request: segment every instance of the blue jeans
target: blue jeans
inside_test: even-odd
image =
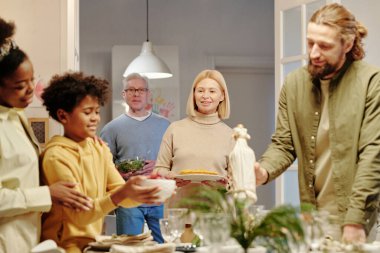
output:
[[[163,211],[164,213],[163,205],[158,206],[142,206],[134,208],[126,208],[120,207],[115,210],[116,216],[116,222],[117,234],[119,235],[123,234],[132,235],[142,234],[144,225],[144,221],[145,219],[147,224],[152,233],[152,235],[155,241],[159,243],[163,243],[164,242],[163,238],[161,234],[159,223],[159,219],[163,218]]]

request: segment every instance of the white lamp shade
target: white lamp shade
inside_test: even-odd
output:
[[[143,42],[142,49],[140,55],[133,60],[128,66],[125,71],[123,75],[125,77],[132,73],[138,73],[145,76],[150,79],[167,78],[173,76],[169,68],[163,60],[156,56],[154,52],[152,43],[149,41]]]

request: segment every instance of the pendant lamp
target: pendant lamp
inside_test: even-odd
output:
[[[147,28],[146,30],[147,34],[147,41],[143,42],[142,49],[140,55],[133,60],[128,66],[125,71],[123,75],[125,77],[132,73],[138,73],[145,76],[150,79],[155,79],[172,77],[173,75],[170,70],[166,63],[155,54],[152,43],[149,40],[149,24],[148,9],[149,5],[148,0],[146,0],[146,9],[147,15],[146,13],[147,20],[146,24]]]

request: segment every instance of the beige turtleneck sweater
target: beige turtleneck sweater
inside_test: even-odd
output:
[[[232,150],[235,142],[232,136],[233,130],[223,122],[222,122],[217,113],[206,115],[198,113],[196,117],[189,117],[172,123],[168,128],[163,137],[156,163],[156,169],[162,170],[163,169],[170,170],[176,173],[184,169],[205,169],[215,171],[221,175],[227,176],[227,171],[229,166],[228,159],[229,154]],[[190,184],[177,190],[176,199],[185,196],[190,189],[200,184]]]

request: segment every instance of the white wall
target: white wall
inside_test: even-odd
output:
[[[67,59],[66,50],[66,32],[64,28],[66,20],[66,0],[0,0],[1,17],[8,21],[14,21],[16,25],[16,32],[14,39],[21,49],[25,51],[33,63],[35,78],[39,83],[47,84],[52,75],[59,73],[67,69],[66,63]],[[48,118],[48,114],[42,105],[41,101],[35,96],[33,102],[26,110],[27,117],[38,118]],[[51,119],[49,119],[49,137],[57,134],[61,134],[62,130],[60,124]]]
[[[353,0],[342,0],[341,3],[347,7],[355,16],[357,20],[361,22],[368,30],[368,34],[364,41],[364,48],[366,52],[365,60],[368,62],[377,66],[380,66],[380,53],[379,49],[380,41],[380,33],[378,32],[379,28],[380,20],[380,15],[378,15],[378,10],[380,10],[380,1],[376,0],[363,0],[359,1]]]

